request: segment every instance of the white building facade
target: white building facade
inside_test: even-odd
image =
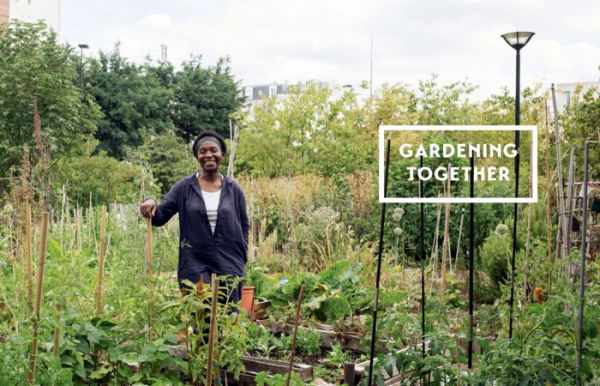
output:
[[[60,0],[0,0],[0,23],[5,22],[9,22],[16,19],[27,22],[35,22],[42,20],[53,30],[60,36]]]

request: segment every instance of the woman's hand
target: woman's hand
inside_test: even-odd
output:
[[[154,216],[156,212],[156,204],[154,200],[153,199],[149,199],[145,201],[139,206],[139,211],[141,215],[147,218],[150,218]]]

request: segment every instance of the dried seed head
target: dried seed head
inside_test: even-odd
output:
[[[504,224],[498,224],[495,230],[495,233],[499,235],[504,235],[508,233],[508,227]]]

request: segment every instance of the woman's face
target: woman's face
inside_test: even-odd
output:
[[[202,169],[207,172],[213,172],[217,171],[221,162],[223,158],[223,155],[218,144],[211,141],[207,141],[202,143],[198,149],[197,156],[196,156],[198,161],[201,165]]]

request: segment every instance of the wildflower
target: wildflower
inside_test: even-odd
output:
[[[396,236],[398,236],[402,235],[403,231],[403,229],[399,227],[395,227],[393,231]]]
[[[508,227],[504,224],[498,224],[495,230],[495,233],[499,235],[504,235],[508,233]]]
[[[402,215],[398,213],[394,213],[392,216],[393,220],[396,221],[400,221],[402,217]]]
[[[394,211],[395,215],[397,212],[401,217],[404,213],[404,209],[402,208],[395,208]]]

